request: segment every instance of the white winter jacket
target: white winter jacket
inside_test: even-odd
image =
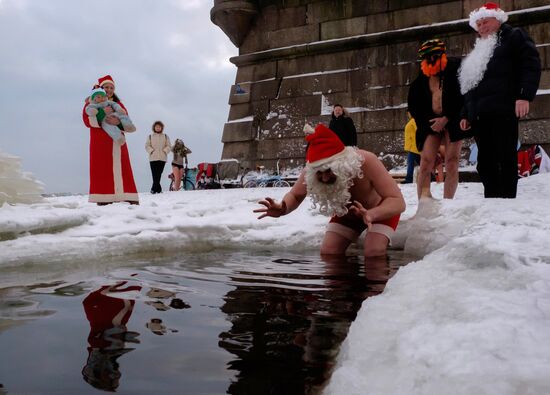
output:
[[[148,137],[145,144],[145,149],[149,156],[149,161],[167,161],[167,156],[171,151],[171,145],[169,137],[165,133],[151,133]]]

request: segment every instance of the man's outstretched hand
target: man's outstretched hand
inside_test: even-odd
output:
[[[350,207],[349,210],[355,215],[362,218],[363,222],[367,225],[369,231],[372,227],[372,220],[373,220],[367,209],[363,207],[361,203],[357,201],[353,201],[353,203]]]
[[[285,214],[287,210],[285,202],[279,203],[275,202],[275,200],[267,196],[265,199],[258,202],[261,206],[262,205],[266,207],[253,210],[254,213],[264,213],[257,218],[261,219],[267,216],[274,217],[279,217]]]

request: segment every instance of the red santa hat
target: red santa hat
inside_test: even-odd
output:
[[[307,166],[317,167],[331,162],[337,160],[345,154],[346,148],[337,135],[323,124],[318,124],[315,128],[314,133],[308,135],[304,138],[310,143],[306,155]]]
[[[113,78],[109,75],[106,75],[98,79],[98,84],[101,88],[105,83],[110,83],[114,85],[115,85]]]
[[[484,5],[476,9],[470,13],[469,18],[469,24],[473,29],[477,31],[477,27],[476,22],[483,18],[488,18],[493,17],[497,19],[501,23],[505,23],[508,19],[508,15],[500,8],[498,4],[492,2],[488,2]]]

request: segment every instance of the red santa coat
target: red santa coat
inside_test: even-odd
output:
[[[84,123],[90,130],[90,178],[89,201],[95,203],[108,203],[124,201],[134,202],[138,202],[139,198],[135,184],[126,142],[122,143],[113,140],[99,125],[95,116],[88,116],[84,111],[86,103],[83,109],[83,119]],[[119,104],[126,110],[123,104],[120,101]]]

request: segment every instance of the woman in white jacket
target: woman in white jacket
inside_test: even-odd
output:
[[[168,153],[171,151],[171,145],[169,137],[163,132],[164,128],[164,124],[160,121],[156,121],[152,126],[153,133],[150,134],[147,139],[145,144],[145,148],[149,156],[150,165],[152,174],[153,182],[151,193],[153,194],[162,192],[162,188],[160,184],[160,180],[166,163]]]

